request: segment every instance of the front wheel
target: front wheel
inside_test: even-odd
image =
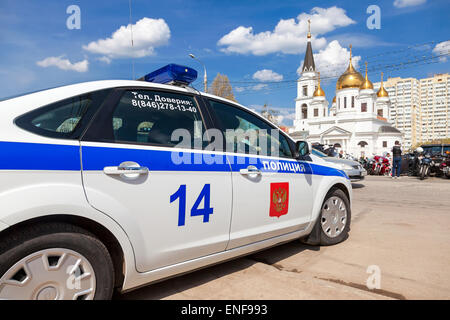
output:
[[[39,224],[20,230],[15,230],[11,236],[3,239],[0,245],[0,299],[29,300],[102,300],[111,298],[114,286],[114,270],[111,258],[106,247],[95,237],[83,229],[71,225],[60,223],[52,223],[50,224]]]
[[[320,214],[310,235],[305,239],[303,241],[308,244],[333,245],[342,242],[348,237],[348,233],[350,229],[351,215],[351,211],[349,199],[341,189],[331,189],[326,196],[322,206]]]
[[[420,170],[420,180],[424,180],[427,172],[427,168],[424,166],[422,166]]]

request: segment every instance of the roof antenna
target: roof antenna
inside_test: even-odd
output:
[[[134,44],[133,38],[132,21],[132,0],[129,0],[129,14],[131,38],[131,42],[132,50],[133,52]],[[132,80],[136,79],[135,78],[134,61],[133,56],[131,56],[132,68]]]

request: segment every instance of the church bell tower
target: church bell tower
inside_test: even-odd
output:
[[[308,125],[306,120],[314,117],[314,112],[311,104],[313,100],[313,95],[318,86],[318,74],[316,71],[311,43],[311,34],[310,30],[311,24],[309,19],[308,22],[308,26],[307,43],[305,55],[303,63],[301,75],[297,82],[297,98],[295,99],[296,109],[296,115],[294,123],[295,129],[299,131],[308,131]]]

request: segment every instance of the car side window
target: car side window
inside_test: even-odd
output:
[[[194,139],[202,139],[202,120],[199,108],[195,100],[192,96],[168,92],[162,92],[146,90],[126,90],[112,113],[112,123],[114,142],[140,143],[161,146],[172,147],[177,146],[185,148],[194,148]]]
[[[286,158],[292,158],[293,156],[286,137],[277,129],[270,125],[265,121],[254,115],[240,108],[224,103],[209,99],[209,103],[222,127],[223,133],[227,138],[228,146],[230,141],[229,137],[239,129],[245,134],[235,134],[232,138],[232,152],[263,155]],[[254,138],[256,133],[256,138]]]
[[[73,97],[47,105],[24,115],[16,119],[15,123],[20,127],[29,131],[46,136],[58,138],[78,138],[79,134],[75,136],[75,131],[81,131],[90,119],[93,114],[97,109],[102,104],[110,90],[102,90]]]

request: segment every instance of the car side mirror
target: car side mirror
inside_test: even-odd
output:
[[[296,143],[296,158],[301,157],[309,155],[311,151],[311,148],[310,144],[306,141],[299,141],[297,142]]]

